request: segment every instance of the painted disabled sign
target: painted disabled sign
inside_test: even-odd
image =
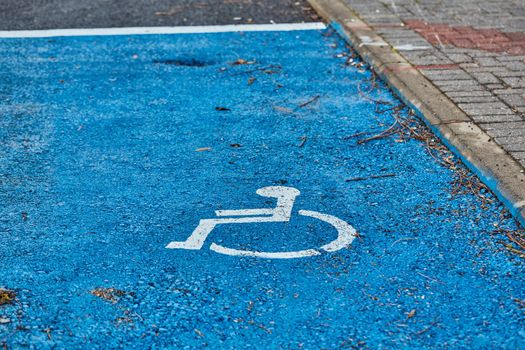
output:
[[[235,224],[289,222],[296,196],[300,195],[300,191],[294,188],[281,186],[270,186],[258,189],[256,193],[261,196],[277,199],[276,208],[266,209],[254,209],[220,210],[214,212],[220,218],[210,219],[202,219],[189,238],[185,242],[174,241],[168,244],[166,248],[174,249],[200,250],[208,236],[217,225]],[[337,231],[337,238],[331,242],[320,247],[324,252],[335,252],[350,245],[356,234],[355,229],[343,220],[330,215],[308,210],[299,210],[298,215],[314,218],[333,226]],[[243,250],[228,248],[212,242],[210,249],[218,253],[235,256],[247,256],[265,258],[281,259],[300,258],[322,254],[316,249],[311,249],[283,252],[266,252]]]

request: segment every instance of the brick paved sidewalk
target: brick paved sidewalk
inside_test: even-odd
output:
[[[493,1],[484,0],[345,0],[355,13],[368,24],[403,56],[416,67],[504,149],[525,168],[525,2],[521,0]]]

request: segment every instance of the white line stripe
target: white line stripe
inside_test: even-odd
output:
[[[210,26],[190,26],[168,27],[136,27],[114,28],[65,29],[37,30],[5,31],[0,31],[0,38],[40,38],[53,37],[76,36],[97,36],[120,35],[140,35],[163,34],[185,34],[208,33],[265,31],[287,31],[310,30],[321,30],[326,28],[325,24],[321,22],[312,22],[310,23],[261,24],[224,25]]]
[[[288,259],[308,257],[320,255],[321,253],[313,249],[302,250],[298,251],[286,252],[263,252],[251,251],[239,250],[225,247],[212,243],[210,247],[211,250],[222,254],[233,256],[254,257],[272,259]]]

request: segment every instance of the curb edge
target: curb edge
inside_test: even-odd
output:
[[[351,9],[343,0],[308,0],[311,6],[341,35],[346,39],[358,53],[388,85],[401,100],[415,111],[427,125],[456,156],[488,186],[505,205],[512,215],[525,227],[525,172],[523,167],[498,145],[458,107],[411,64],[398,53]]]

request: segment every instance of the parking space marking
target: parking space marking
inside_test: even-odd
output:
[[[321,22],[311,22],[307,23],[260,24],[224,25],[196,26],[155,27],[134,27],[112,28],[62,29],[38,30],[0,31],[0,38],[39,38],[58,37],[81,36],[104,36],[127,35],[144,35],[167,34],[193,34],[216,33],[241,32],[289,31],[320,30],[327,28],[325,24]]]

